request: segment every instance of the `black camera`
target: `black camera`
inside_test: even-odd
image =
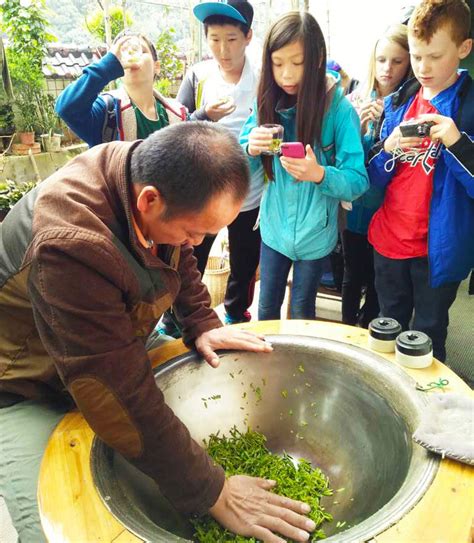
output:
[[[431,127],[434,126],[435,123],[431,121],[423,122],[419,122],[415,120],[403,121],[399,126],[401,133],[403,137],[420,137],[420,138],[429,136]]]

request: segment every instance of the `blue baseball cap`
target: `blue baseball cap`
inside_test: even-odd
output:
[[[251,28],[254,12],[252,5],[246,0],[224,0],[226,1],[210,2],[205,2],[197,5],[193,8],[193,12],[197,19],[203,23],[208,17],[217,15],[231,18]]]

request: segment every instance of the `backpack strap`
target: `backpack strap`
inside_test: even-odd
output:
[[[106,110],[102,130],[102,143],[105,143],[117,140],[117,120],[115,108],[115,101],[112,95],[108,93],[102,93],[101,96],[105,102],[106,106]]]
[[[204,86],[206,79],[203,79],[198,82],[197,86],[196,101],[196,109],[200,109],[200,108],[202,104],[202,99]]]
[[[203,103],[202,104],[203,98],[204,86],[209,76],[214,60],[207,60],[199,63],[192,67],[192,83],[194,91],[195,105],[195,109],[198,110],[202,107]]]

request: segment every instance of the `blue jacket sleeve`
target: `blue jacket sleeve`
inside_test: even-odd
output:
[[[447,167],[458,181],[464,186],[468,195],[474,199],[474,140],[465,133],[462,133],[460,140],[448,148],[442,150]]]
[[[91,146],[102,143],[102,131],[106,110],[106,103],[99,95],[107,84],[124,74],[123,68],[116,56],[109,52],[99,61],[85,68],[82,75],[75,82],[70,84],[58,97],[55,108],[57,113],[74,132]]]
[[[324,166],[325,170],[324,179],[319,186],[323,194],[341,200],[352,201],[365,192],[369,187],[362,144],[360,136],[360,122],[357,113],[346,98],[342,98],[336,107],[335,116],[335,134],[334,138],[335,150],[335,161],[334,166]]]

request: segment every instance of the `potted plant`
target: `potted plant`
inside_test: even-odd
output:
[[[59,127],[59,119],[54,110],[54,97],[44,92],[40,97],[38,104],[38,108],[39,120],[42,132],[41,137],[44,150],[48,152],[56,152],[60,150],[62,134],[58,133]]]
[[[25,182],[18,184],[11,180],[7,180],[4,182],[0,182],[0,222],[2,222],[5,217],[14,205],[27,193],[35,187],[37,183],[33,181]]]
[[[35,129],[38,125],[37,110],[36,104],[32,101],[28,100],[24,97],[20,95],[15,102],[17,114],[16,117],[16,124],[21,144],[29,145],[33,145],[35,137]]]

